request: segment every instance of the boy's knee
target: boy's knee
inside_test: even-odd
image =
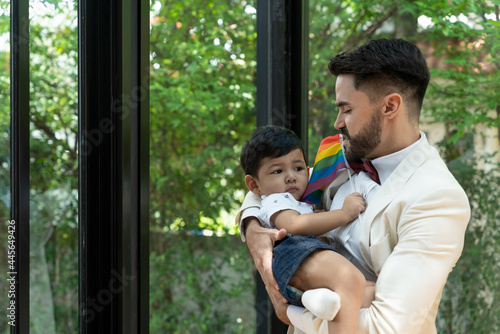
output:
[[[366,285],[366,280],[361,272],[353,266],[344,266],[338,274],[341,278],[344,283],[344,285],[349,287],[354,290],[364,290]]]

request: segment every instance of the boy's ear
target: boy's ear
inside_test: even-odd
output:
[[[258,182],[256,178],[250,175],[246,175],[245,178],[245,183],[248,189],[255,194],[259,195],[260,193]]]

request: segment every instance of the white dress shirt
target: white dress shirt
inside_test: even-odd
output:
[[[339,227],[324,235],[328,237],[329,242],[336,247],[340,254],[341,254],[353,263],[363,274],[367,280],[376,281],[377,277],[371,268],[368,266],[361,253],[359,245],[359,236],[360,224],[369,223],[363,221],[363,213],[360,217],[349,224]],[[364,171],[351,176],[351,180],[343,184],[336,193],[329,209],[333,210],[341,208],[346,197],[348,195],[354,191],[359,192],[364,198],[368,206],[372,200],[380,186],[373,181]],[[388,179],[390,175],[396,168],[421,141],[425,136],[424,132],[420,132],[421,138],[411,145],[395,153],[372,160],[374,166],[378,172],[381,184]]]

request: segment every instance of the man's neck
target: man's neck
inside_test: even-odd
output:
[[[370,159],[374,159],[389,155],[400,151],[411,145],[420,139],[420,134],[418,126],[409,128],[408,127],[402,128],[397,131],[386,131],[383,135],[382,133],[381,141],[377,148],[366,158]]]

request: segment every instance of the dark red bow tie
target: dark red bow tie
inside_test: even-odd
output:
[[[358,173],[361,171],[365,171],[372,179],[373,180],[379,184],[381,184],[377,170],[376,170],[371,161],[372,160],[365,160],[363,163],[359,162],[353,162],[349,161],[348,163],[351,168],[354,172]]]

